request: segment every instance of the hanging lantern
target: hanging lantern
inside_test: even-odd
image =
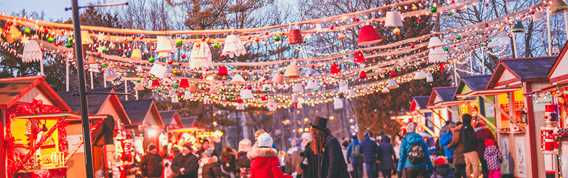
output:
[[[168,67],[164,65],[158,63],[154,63],[150,71],[150,74],[153,75],[158,78],[165,78],[168,72]]]
[[[563,1],[565,0],[551,0],[550,8],[550,12],[553,13],[555,13],[568,10],[568,5]]]
[[[35,40],[31,40],[26,44],[25,45],[23,50],[22,61],[22,62],[26,63],[30,63],[34,62],[41,61],[43,57],[43,54],[40,47],[39,43]]]
[[[232,77],[231,82],[236,83],[242,83],[246,82],[244,78],[239,74],[236,74]]]
[[[16,42],[15,41],[20,39],[22,37],[22,33],[17,27],[13,25],[14,26],[10,26],[8,33],[6,37],[6,40],[10,43]]]
[[[247,88],[243,89],[241,89],[240,94],[240,96],[241,98],[246,100],[247,99],[253,99],[254,97],[251,89]]]
[[[299,77],[299,70],[296,63],[294,62],[290,63],[286,68],[284,74],[285,77],[291,78],[295,78]]]
[[[209,46],[206,42],[195,42],[193,46],[190,59],[190,68],[194,69],[199,68],[208,68],[212,66],[213,65],[211,52]]]
[[[395,80],[393,79],[389,79],[387,82],[387,88],[391,90],[394,89],[398,88],[399,86]]]
[[[426,73],[422,71],[418,71],[414,73],[414,79],[417,80],[421,80],[426,79]]]
[[[426,76],[426,81],[429,83],[433,82],[434,80],[432,73],[427,73]]]
[[[272,82],[276,84],[282,83],[284,78],[281,72],[276,72],[278,73],[275,73],[272,79]]]
[[[338,64],[334,63],[333,63],[330,68],[330,73],[331,75],[335,75],[339,74],[341,70]]]
[[[431,37],[429,41],[428,47],[429,49],[428,59],[430,63],[434,63],[445,62],[448,60],[448,55],[447,51],[445,51],[443,47],[444,43],[443,44],[439,37]]]
[[[354,62],[357,63],[362,64],[360,63],[365,63],[366,61],[366,60],[362,51],[358,50],[360,51],[355,51],[354,54]]]
[[[365,71],[361,71],[359,74],[359,79],[366,79],[367,77],[367,75]]]
[[[142,58],[142,53],[140,49],[133,49],[131,53],[131,58],[137,60],[141,60]]]
[[[228,74],[228,70],[226,66],[221,65],[221,66],[218,67],[217,75],[220,76],[227,76]]]
[[[224,43],[224,47],[221,54],[223,56],[227,56],[231,58],[244,55],[246,54],[246,50],[238,35],[228,35],[225,40]]]
[[[288,33],[288,40],[289,44],[299,44],[303,43],[303,38],[300,30],[298,29],[290,29]]]
[[[358,39],[358,45],[361,46],[368,45],[379,42],[382,40],[378,33],[376,32],[375,28],[371,25],[367,25],[360,28],[362,29],[359,30]]]
[[[165,36],[157,36],[157,45],[156,52],[158,53],[158,57],[160,58],[162,57],[166,57],[170,56],[170,54],[174,49],[174,45],[173,47],[172,41],[169,37]]]
[[[386,13],[385,22],[385,27],[402,27],[403,25],[403,19],[402,14],[398,11],[390,11]]]
[[[335,99],[334,100],[333,105],[335,110],[338,110],[343,109],[344,105],[342,98],[338,96],[337,96],[333,98]]]
[[[189,80],[187,78],[183,78],[181,79],[180,79],[179,83],[179,87],[183,89],[185,89],[189,87]]]
[[[524,27],[521,21],[519,20],[517,20],[511,30],[511,32],[516,33],[524,33]]]

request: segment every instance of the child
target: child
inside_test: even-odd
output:
[[[501,178],[500,165],[502,158],[502,156],[493,139],[485,139],[484,144],[485,145],[484,158],[486,160],[489,172],[489,178]]]
[[[454,174],[450,166],[449,166],[447,158],[444,156],[438,156],[434,161],[434,167],[435,165],[434,172],[431,177],[432,178],[454,178]]]

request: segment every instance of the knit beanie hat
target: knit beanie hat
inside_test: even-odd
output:
[[[273,143],[273,140],[271,136],[267,133],[262,133],[257,139],[257,146],[260,147],[272,147]]]
[[[246,152],[250,151],[252,146],[252,142],[250,140],[245,138],[246,139],[244,139],[239,142],[238,151],[241,152]]]

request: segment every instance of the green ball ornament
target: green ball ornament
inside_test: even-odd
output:
[[[65,45],[66,48],[72,48],[73,47],[73,43],[71,41],[67,41]]]
[[[155,62],[155,58],[152,56],[151,57],[150,56],[148,60],[150,63],[154,63]]]
[[[437,13],[437,7],[436,6],[432,6],[431,9],[431,13]]]
[[[273,35],[273,40],[277,42],[278,42],[282,40],[282,36],[278,35],[274,36]]]
[[[462,38],[462,36],[461,35],[457,35],[456,38],[456,40],[461,40]]]
[[[175,43],[176,47],[182,47],[183,45],[183,41],[181,39],[177,39]]]
[[[26,34],[30,34],[31,32],[31,28],[27,27],[24,28],[24,33]]]
[[[443,50],[447,52],[448,50],[449,52],[449,48],[447,47],[443,47]]]
[[[222,48],[221,47],[221,44],[218,42],[216,42],[213,44],[213,48],[218,49]]]
[[[55,42],[55,38],[51,37],[50,37],[46,40],[50,43],[51,43]]]
[[[108,64],[104,63],[100,65],[102,66],[100,67],[104,68],[108,67]]]
[[[178,89],[179,85],[178,83],[175,83],[171,86],[175,89]]]

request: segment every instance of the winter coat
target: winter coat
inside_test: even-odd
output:
[[[449,145],[452,139],[452,133],[448,128],[447,130],[443,132],[440,134],[439,143],[442,148],[445,157],[449,160],[453,159],[453,156],[454,148],[446,146]]]
[[[487,164],[489,170],[495,170],[500,169],[501,165],[500,165],[502,158],[502,156],[497,146],[493,145],[492,145],[485,148],[483,158],[486,160]]]
[[[221,155],[220,164],[221,164],[224,171],[226,172],[233,173],[237,172],[236,157],[230,152],[223,152]]]
[[[259,147],[261,148],[254,148],[249,154],[249,158],[251,158],[250,178],[290,178],[292,177],[282,172],[279,161],[277,151],[272,148],[265,148]]]
[[[395,154],[394,149],[390,142],[390,139],[387,137],[383,137],[382,141],[384,141],[379,145],[379,149],[381,154],[380,161],[380,165],[379,169],[382,170],[390,170],[394,169],[395,159]]]
[[[483,155],[485,146],[484,146],[483,142],[487,139],[491,139],[495,141],[495,138],[493,134],[489,128],[484,125],[480,123],[481,125],[474,129],[475,133],[475,137],[478,144],[477,145],[476,150],[480,156]]]
[[[247,156],[247,152],[238,152],[237,157],[237,165],[239,169],[242,168],[250,168],[250,161]]]
[[[462,129],[452,129],[453,136],[451,141],[448,147],[454,148],[453,159],[453,164],[456,165],[465,165],[464,148],[464,146],[462,142],[461,141],[461,134],[460,130]]]
[[[368,133],[367,134],[366,132],[365,137],[360,146],[360,149],[363,154],[364,162],[367,163],[371,163],[375,164],[375,163],[377,160],[379,153],[379,149],[377,144],[373,141],[371,139]]]
[[[162,173],[162,160],[161,155],[148,153],[142,158],[141,165],[142,175],[146,177],[161,177]]]
[[[307,143],[304,150],[301,154],[302,158],[303,158],[300,167],[302,170],[302,178],[316,178],[317,170],[317,164],[318,156],[314,155],[310,147],[311,147],[311,143]]]
[[[188,154],[184,156],[183,154],[178,154],[174,159],[172,167],[172,169],[176,174],[179,178],[197,178],[199,166],[198,160],[199,161],[198,157],[192,154]],[[179,172],[181,168],[185,168],[183,172]]]
[[[336,138],[331,135],[327,135],[325,141],[325,145],[324,150],[320,157],[318,173],[318,178],[345,178],[350,176],[347,171],[347,167],[346,162],[342,154],[342,150],[339,142]],[[373,143],[375,146],[377,145]]]
[[[363,160],[363,155],[361,151],[361,145],[358,139],[356,138],[352,138],[352,142],[348,145],[347,150],[347,161],[353,164],[358,164],[362,162]]]
[[[205,164],[202,169],[202,178],[227,178],[230,177],[226,174],[222,172],[221,165],[218,161],[213,161],[215,162]]]
[[[397,169],[399,172],[406,168],[414,168],[419,169],[432,170],[432,163],[430,159],[429,158],[430,153],[428,149],[428,145],[426,143],[420,135],[414,132],[410,132],[406,134],[406,135],[403,139],[400,148],[400,154]],[[414,144],[418,144],[422,146],[422,150],[424,151],[424,156],[427,158],[422,163],[414,164],[409,160],[406,158],[408,158],[408,154],[410,151],[413,145],[416,145]]]
[[[477,151],[477,147],[478,143],[476,138],[475,136],[475,132],[470,123],[470,120],[464,118],[463,125],[461,132],[461,142],[463,143],[464,147],[464,153],[472,152],[473,151]]]

